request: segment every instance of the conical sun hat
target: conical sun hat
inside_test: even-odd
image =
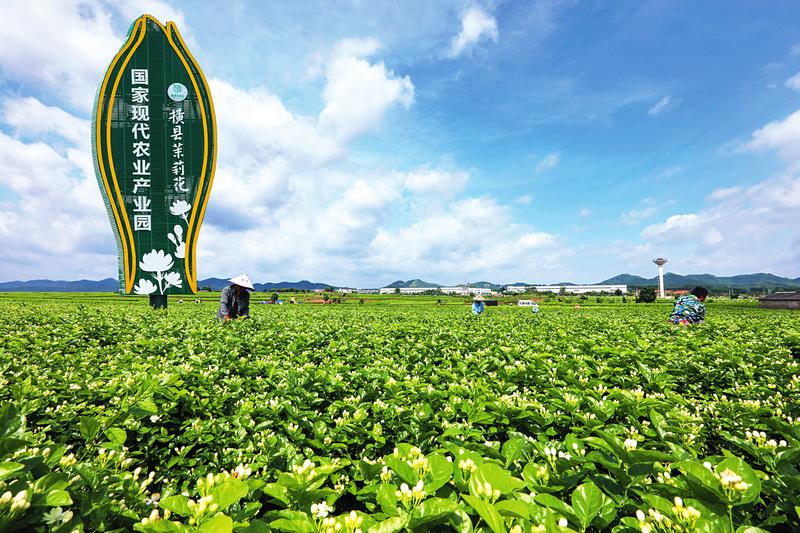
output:
[[[473,299],[473,301],[483,301],[484,299],[482,295],[476,295]]]
[[[245,288],[251,290],[255,290],[253,285],[249,278],[245,273],[236,277],[229,279],[228,281],[234,284]]]

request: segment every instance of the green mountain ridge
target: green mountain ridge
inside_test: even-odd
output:
[[[711,274],[695,274],[681,275],[669,272],[664,275],[665,289],[690,289],[696,286],[701,286],[721,288],[754,289],[800,288],[800,278],[787,278],[767,273],[759,273],[730,276],[718,276]],[[649,279],[639,276],[627,274],[621,274],[601,282],[601,284],[622,284],[634,287],[655,286],[659,284],[657,276]]]
[[[413,288],[436,287],[442,287],[443,285],[427,282],[420,279],[416,278],[406,281],[398,280],[390,284],[385,286],[385,288]]]

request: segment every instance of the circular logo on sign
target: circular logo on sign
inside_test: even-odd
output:
[[[169,86],[167,91],[170,99],[177,102],[180,102],[186,99],[188,95],[188,90],[186,86],[180,83],[174,83]]]

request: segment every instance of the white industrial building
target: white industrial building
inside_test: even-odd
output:
[[[505,286],[505,291],[508,292],[518,293],[522,293],[526,292],[527,289],[528,291],[528,286],[520,285],[508,285],[510,286]]]
[[[443,294],[460,295],[466,296],[473,295],[488,295],[492,294],[492,289],[488,288],[479,288],[464,286],[459,286],[455,287],[417,287],[399,288],[399,294],[422,294],[430,291],[439,292]],[[397,289],[388,287],[380,289],[380,294],[395,294]]]
[[[627,285],[543,285],[531,287],[538,292],[548,292],[559,293],[563,289],[565,292],[573,294],[580,294],[596,292],[597,293],[601,292],[612,293],[619,290],[623,293],[627,293]]]
[[[355,291],[359,294],[377,294],[381,291],[378,289],[358,289]]]
[[[453,294],[467,296],[471,294],[476,295],[489,295],[493,293],[492,289],[488,288],[480,288],[465,286],[457,286],[455,287],[443,287],[439,289],[442,293],[447,294]]]
[[[357,290],[353,288],[341,287],[336,289],[336,291],[342,294],[348,294],[352,293],[356,291]]]
[[[437,291],[439,287],[406,287],[402,288],[399,288],[399,294],[421,294],[430,291]],[[380,288],[380,294],[394,294],[397,292],[397,288],[386,287],[388,288]]]

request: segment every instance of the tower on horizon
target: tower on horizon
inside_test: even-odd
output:
[[[664,277],[664,272],[663,265],[669,261],[664,258],[659,258],[652,260],[658,266],[659,286],[659,298],[665,298]]]

